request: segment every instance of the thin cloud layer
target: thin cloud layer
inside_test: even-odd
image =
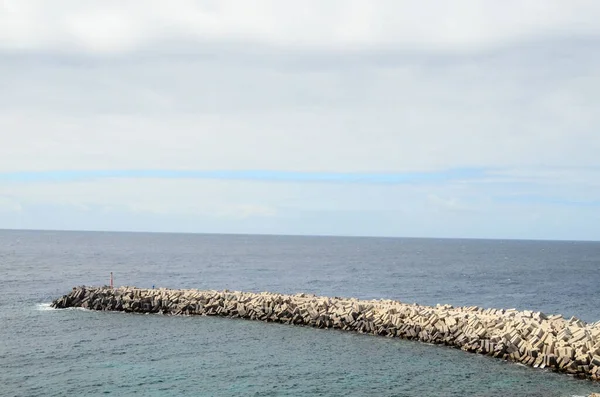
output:
[[[107,61],[83,56],[1,55],[0,80],[5,88],[0,95],[0,129],[12,144],[0,146],[0,171],[17,171],[111,169],[272,170],[340,172],[411,172],[471,167],[596,166],[600,146],[595,127],[600,124],[598,89],[600,82],[596,72],[600,66],[600,45],[595,42],[565,41],[558,51],[552,42],[530,47],[519,46],[484,55],[402,55],[392,51],[379,56],[364,52],[364,57],[333,60],[314,53],[285,54],[274,52],[266,63],[260,54],[231,54],[208,59],[198,54],[141,59],[134,56]]]
[[[594,0],[563,1],[559,0],[519,0],[501,1],[460,0],[449,2],[442,0],[411,1],[393,0],[367,1],[363,0],[291,1],[267,0],[249,2],[240,0],[191,1],[183,0],[172,3],[154,0],[85,2],[75,0],[37,1],[5,0],[0,18],[0,46],[14,49],[84,51],[103,53],[130,51],[151,46],[156,42],[172,42],[185,41],[198,42],[215,41],[248,42],[290,47],[349,48],[380,46],[384,47],[397,46],[440,49],[473,48],[511,44],[516,41],[533,40],[547,36],[580,36],[597,35],[600,31],[597,22],[600,17],[600,5]]]

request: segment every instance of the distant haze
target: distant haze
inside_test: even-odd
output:
[[[116,230],[194,232],[600,240],[600,1],[546,0],[309,1],[79,1],[5,0],[0,7],[0,228]]]

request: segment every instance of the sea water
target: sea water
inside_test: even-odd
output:
[[[299,396],[561,396],[584,395],[600,390],[600,384],[445,347],[410,341],[328,330],[214,317],[181,317],[51,309],[49,303],[77,285],[107,285],[110,271],[114,272],[115,284],[145,287],[220,289],[290,293],[305,292],[321,295],[370,299],[389,298],[409,303],[467,305],[538,310],[591,321],[600,320],[600,242],[579,242],[263,236],[30,231],[0,231],[0,396],[91,396],[108,394],[118,396]]]

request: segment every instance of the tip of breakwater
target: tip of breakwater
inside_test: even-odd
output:
[[[450,305],[425,306],[389,300],[362,300],[353,298],[325,297],[308,294],[287,295],[268,292],[255,293],[235,291],[156,289],[143,289],[132,287],[91,287],[81,286],[51,303],[53,308],[79,307],[94,310],[175,315],[191,315],[220,316],[342,330],[415,340],[433,344],[440,344],[519,363],[530,367],[548,369],[594,380],[600,380],[600,322],[588,324],[575,317],[567,319],[559,315],[548,315],[536,311],[509,309],[485,309],[478,307],[454,307]]]

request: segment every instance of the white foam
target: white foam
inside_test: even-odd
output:
[[[68,307],[70,308],[66,308],[66,310],[75,310],[88,311],[90,310],[82,307]]]
[[[63,310],[82,310],[86,311],[89,310],[81,307],[71,307],[64,309],[58,309],[51,307],[51,303],[40,303],[36,305],[36,309],[40,311],[44,311]]]

